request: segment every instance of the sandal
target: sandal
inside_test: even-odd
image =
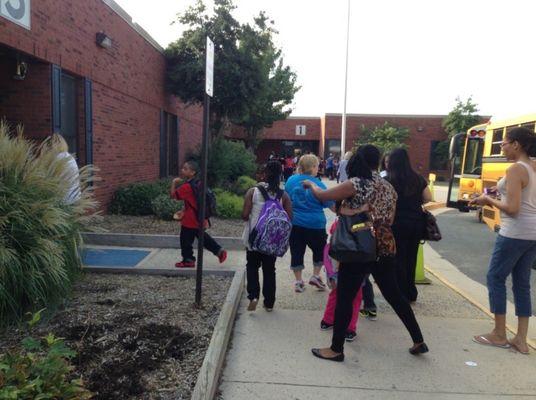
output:
[[[517,352],[523,355],[529,355],[529,351],[521,351],[520,349],[515,343],[509,342],[509,343],[511,347],[511,351]]]
[[[502,344],[493,342],[484,335],[477,335],[472,338],[472,340],[476,343],[483,345],[501,348],[506,349],[510,348],[511,346],[509,342]]]

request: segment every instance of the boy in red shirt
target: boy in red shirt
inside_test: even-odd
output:
[[[178,268],[191,268],[195,267],[195,259],[193,251],[193,243],[195,239],[199,234],[199,230],[197,201],[192,186],[192,182],[196,176],[199,170],[198,164],[194,161],[188,161],[183,164],[180,173],[180,178],[176,178],[172,181],[170,193],[171,197],[175,199],[184,201],[184,212],[182,213],[180,238],[181,252],[183,260],[174,265]],[[218,257],[220,263],[224,262],[227,256],[227,252],[208,234],[204,232],[204,247]],[[204,226],[208,226],[208,221],[204,220]]]

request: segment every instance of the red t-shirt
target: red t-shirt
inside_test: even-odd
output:
[[[182,226],[189,228],[198,229],[199,227],[197,215],[197,206],[196,199],[191,185],[188,181],[178,187],[173,194],[172,197],[177,200],[184,200],[184,215],[181,221]]]

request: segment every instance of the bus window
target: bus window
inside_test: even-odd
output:
[[[502,151],[501,149],[501,145],[503,138],[504,129],[502,128],[498,128],[500,129],[494,129],[493,132],[492,141],[491,154],[489,155],[494,156],[501,155]]]
[[[477,175],[481,175],[482,171],[482,159],[484,144],[484,140],[480,139],[469,139],[467,145],[464,164],[463,169],[463,174]]]
[[[533,131],[534,132],[536,132],[536,122],[532,121],[527,123],[521,124],[521,127],[524,127],[529,129]]]

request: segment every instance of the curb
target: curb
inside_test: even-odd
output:
[[[126,247],[137,247],[160,248],[180,248],[180,244],[179,235],[161,235],[139,234],[109,233],[92,233],[86,232],[81,234],[85,245],[91,245],[115,246]],[[244,245],[241,238],[229,237],[213,237],[223,248],[230,250],[244,250]],[[193,247],[197,247],[197,239]]]
[[[217,322],[201,368],[198,375],[197,381],[192,394],[191,400],[212,400],[215,396],[217,390],[219,386],[219,379],[221,374],[226,353],[238,307],[241,299],[244,286],[245,273],[244,270],[236,271],[221,312]]]
[[[483,312],[492,319],[494,319],[494,315],[489,311],[488,307],[482,304],[476,300],[464,291],[460,289],[436,271],[435,271],[429,266],[425,264],[425,270],[431,274],[446,286],[464,298],[472,304]],[[515,335],[517,330],[514,327],[507,323],[506,328],[509,332]],[[536,350],[536,343],[528,337],[527,339],[527,343],[532,349]]]
[[[131,267],[130,268],[108,267],[84,266],[82,269],[83,272],[95,273],[116,274],[145,275],[174,276],[196,277],[196,268],[188,269],[151,269]],[[235,276],[235,270],[221,270],[203,269],[203,275],[226,276]]]

